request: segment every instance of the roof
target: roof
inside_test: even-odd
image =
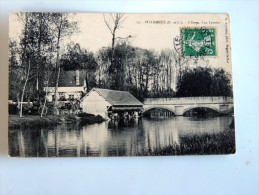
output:
[[[131,94],[127,91],[122,91],[105,89],[97,88],[93,88],[85,97],[93,91],[95,91],[107,101],[112,105],[115,106],[143,106],[143,104]]]
[[[86,75],[85,71],[79,71],[79,85],[76,85],[76,71],[61,71],[60,74],[59,82],[58,86],[61,87],[71,87],[80,86],[84,86],[85,75]],[[56,76],[53,71],[50,77],[49,87],[55,87],[56,77]]]

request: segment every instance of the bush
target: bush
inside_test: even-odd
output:
[[[179,137],[180,141],[181,140],[179,144],[174,143],[167,145],[169,146],[162,147],[158,146],[153,148],[149,147],[143,149],[143,151],[137,152],[136,156],[137,155],[140,156],[144,156],[179,155],[192,155],[197,154],[201,155],[212,154],[231,154],[235,153],[236,150],[235,145],[235,133],[234,129],[229,129],[222,132],[215,134],[207,134],[190,136],[186,136],[184,135]]]
[[[83,112],[82,113],[78,113],[78,117],[83,117],[96,116],[93,114],[91,114]]]
[[[182,73],[181,78],[179,77],[177,84],[177,91],[176,96],[179,97],[205,96],[232,96],[232,91],[231,78],[230,74],[226,72],[221,68],[212,68],[204,67],[206,68],[198,67],[196,68],[191,68],[187,69]]]
[[[17,104],[9,104],[8,107],[9,111],[9,115],[14,115],[18,114],[19,110],[17,106]]]
[[[99,115],[96,116],[92,114],[86,113],[80,113],[79,112],[78,117],[82,118],[80,120],[80,124],[83,125],[96,123],[100,123],[106,120],[101,116]]]

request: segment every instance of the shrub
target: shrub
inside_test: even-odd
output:
[[[82,113],[78,113],[78,117],[83,117],[96,116],[93,114],[91,114],[83,112]]]
[[[10,115],[14,115],[18,114],[19,111],[17,105],[15,104],[10,104],[8,105],[9,113]]]

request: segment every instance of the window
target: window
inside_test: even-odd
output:
[[[74,100],[74,95],[69,95],[69,100]]]
[[[55,101],[55,95],[52,95],[52,101]]]

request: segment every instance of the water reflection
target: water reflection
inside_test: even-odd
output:
[[[208,134],[217,134],[228,129],[233,118],[228,116],[222,117],[202,118],[184,117],[173,117],[165,119],[143,119],[118,122],[109,122],[107,121],[100,124],[81,126],[77,124],[64,124],[54,128],[48,128],[35,130],[25,129],[9,130],[9,141],[10,155],[23,157],[27,156],[40,157],[50,157],[55,156],[59,157],[72,156],[82,157],[80,156],[133,156],[141,152],[146,149],[159,148],[171,145],[179,145],[181,142],[181,137]]]

